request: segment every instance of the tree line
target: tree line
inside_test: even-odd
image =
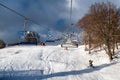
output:
[[[106,53],[109,57],[110,61],[112,60],[114,55],[115,55],[115,49],[118,49],[118,44],[120,41],[120,8],[117,8],[113,3],[109,2],[99,2],[101,3],[96,3],[92,4],[89,8],[89,10],[85,16],[81,19],[79,20],[78,24],[79,28],[83,29],[85,33],[84,38],[84,43],[87,45],[89,45],[89,53],[91,53],[91,47],[103,47],[104,45],[104,51],[105,49]]]

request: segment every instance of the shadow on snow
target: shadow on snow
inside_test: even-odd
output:
[[[43,74],[43,70],[32,70],[18,71],[0,71],[0,80],[41,80],[54,77],[62,77],[72,75],[79,75],[87,73],[89,73],[100,70],[106,67],[108,67],[117,63],[112,63],[110,64],[103,64],[99,66],[97,66],[94,68],[88,68],[81,70],[76,70],[70,71],[60,72],[48,74]]]

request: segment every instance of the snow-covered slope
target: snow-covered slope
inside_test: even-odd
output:
[[[109,62],[108,57],[105,53],[104,51],[98,52],[94,52],[93,54],[89,55],[87,51],[86,53],[84,50],[84,46],[79,46],[79,48],[73,48],[66,50],[65,50],[58,45],[59,46],[20,46],[8,47],[0,50],[0,80],[118,80],[120,79],[119,75],[120,73],[119,68],[120,70],[120,57],[119,59],[120,55],[119,50],[117,53],[118,58],[115,59],[111,62]],[[94,68],[88,68],[88,62],[91,58],[93,61],[93,65],[96,67]]]

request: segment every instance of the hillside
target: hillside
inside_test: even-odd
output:
[[[79,48],[73,48],[66,50],[65,50],[58,45],[59,46],[18,46],[8,47],[0,50],[0,80],[119,80],[120,78],[119,73],[120,75],[120,70],[119,72],[120,66],[120,54],[119,49],[116,53],[116,54],[118,57],[119,58],[115,58],[112,62],[109,62],[108,57],[105,53],[104,51],[95,52],[89,55],[87,51],[84,51],[84,46],[79,46]],[[93,65],[96,67],[94,68],[89,68],[88,66],[88,62],[90,59],[93,60]]]

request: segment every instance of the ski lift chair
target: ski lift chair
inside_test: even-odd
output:
[[[39,41],[39,37],[38,33],[31,31],[22,31],[21,34],[22,34],[20,38],[21,38],[20,44],[36,44],[37,45]]]
[[[71,40],[71,36],[72,35],[68,34],[67,38],[61,45],[61,47],[66,48],[77,48],[78,47],[78,43],[74,41]]]
[[[67,37],[67,38],[61,45],[61,47],[64,47],[67,51],[67,48],[77,48],[78,47],[78,43],[72,40],[71,38],[72,34],[68,34]],[[70,14],[70,26],[72,27],[73,26],[72,19],[72,0],[71,1]]]

